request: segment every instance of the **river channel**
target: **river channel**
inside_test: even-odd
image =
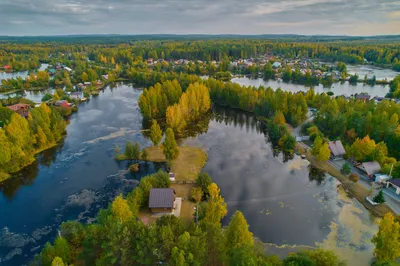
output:
[[[209,173],[220,188],[228,207],[228,216],[222,221],[225,226],[236,209],[243,212],[254,235],[263,241],[277,245],[322,247],[334,250],[351,265],[367,265],[372,256],[373,244],[369,241],[377,229],[375,220],[361,204],[347,196],[336,179],[321,172],[310,166],[308,161],[296,156],[285,156],[271,146],[266,130],[250,114],[228,109],[214,108],[210,120],[202,125],[202,134],[182,140],[183,144],[200,146],[208,153],[208,161],[203,170]],[[78,112],[72,115],[64,142],[57,147],[40,154],[34,164],[0,185],[0,265],[25,265],[45,243],[55,238],[59,224],[67,219],[77,219],[83,222],[91,222],[100,208],[104,207],[118,194],[127,192],[136,186],[141,177],[156,171],[164,166],[151,164],[147,167],[141,167],[141,172],[134,176],[126,173],[127,164],[114,162],[114,145],[123,146],[127,140],[139,142],[142,147],[149,146],[151,142],[142,135],[142,119],[137,102],[141,90],[122,83],[114,88],[107,88],[96,97],[92,97],[89,102],[81,104]],[[204,124],[209,126],[204,130]]]

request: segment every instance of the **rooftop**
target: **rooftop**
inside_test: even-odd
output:
[[[152,188],[151,190],[150,188],[149,204],[149,208],[173,208],[174,206],[174,190],[171,188]]]

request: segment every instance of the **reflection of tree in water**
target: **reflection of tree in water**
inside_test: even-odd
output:
[[[53,163],[56,161],[57,154],[62,148],[65,142],[61,141],[58,145],[54,147],[44,151],[36,156],[36,160],[30,165],[24,168],[20,171],[12,175],[12,177],[0,183],[0,191],[6,198],[11,199],[22,186],[29,186],[33,184],[39,172],[39,166],[42,165],[49,167]]]
[[[319,186],[324,180],[325,178],[325,171],[318,168],[310,164],[308,167],[309,171],[309,179],[312,183],[312,181],[316,181]]]

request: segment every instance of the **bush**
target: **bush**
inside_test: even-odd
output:
[[[357,183],[359,179],[359,176],[353,173],[351,173],[349,177],[349,178],[352,182]]]
[[[342,167],[340,171],[341,173],[345,175],[349,175],[351,171],[350,167],[348,163],[345,163]]]
[[[385,201],[384,197],[383,190],[380,190],[378,194],[373,198],[373,201],[380,204],[380,203],[384,203]]]

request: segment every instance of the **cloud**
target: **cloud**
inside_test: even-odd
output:
[[[0,35],[30,35],[95,34],[109,33],[124,34],[154,34],[158,33],[195,34],[203,33],[213,34],[234,33],[241,34],[286,33],[309,34],[353,34],[358,35],[357,30],[367,35],[382,34],[398,34],[398,21],[400,17],[400,1],[392,0],[277,0],[177,0],[115,0],[111,1],[101,0],[0,0]],[[365,30],[372,25],[370,32]]]

